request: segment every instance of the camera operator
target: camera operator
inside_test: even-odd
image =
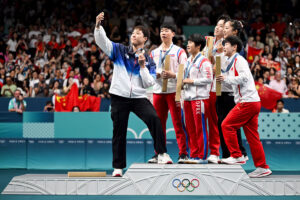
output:
[[[44,108],[44,112],[54,112],[54,106],[52,102],[53,101],[47,101],[45,107]]]

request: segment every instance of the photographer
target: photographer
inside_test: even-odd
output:
[[[44,112],[54,112],[54,106],[52,102],[53,101],[47,101],[45,107],[44,108]]]
[[[20,91],[21,90],[16,90],[14,93],[14,98],[9,101],[9,105],[8,108],[9,112],[16,112],[21,114],[25,111],[27,104],[23,97],[23,96]]]

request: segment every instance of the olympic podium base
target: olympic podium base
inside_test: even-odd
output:
[[[197,165],[175,164],[170,165],[148,164],[132,164],[123,177],[101,177],[97,178],[87,177],[82,178],[74,177],[68,177],[67,174],[28,174],[14,177],[1,194],[39,195],[259,195],[263,196],[290,195],[300,195],[300,176],[278,176],[272,175],[265,178],[249,178],[241,166],[237,165],[225,165],[203,164]]]

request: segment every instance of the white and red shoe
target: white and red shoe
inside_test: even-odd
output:
[[[166,153],[161,153],[163,154],[158,154],[158,162],[156,163],[161,164],[173,164],[173,162],[169,155]]]
[[[255,178],[264,177],[272,174],[272,171],[268,168],[262,168],[258,167],[256,170],[248,174],[249,177],[251,178]]]
[[[115,168],[112,174],[113,177],[122,177],[123,173],[123,171],[124,170]]]
[[[226,158],[221,160],[222,163],[232,165],[242,165],[246,163],[244,156],[243,156],[236,158],[232,157]]]

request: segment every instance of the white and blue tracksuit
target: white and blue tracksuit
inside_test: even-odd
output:
[[[96,28],[94,32],[95,38],[97,44],[109,57],[114,63],[113,75],[111,85],[109,92],[116,95],[128,98],[146,98],[146,89],[151,86],[155,85],[156,68],[155,64],[151,58],[147,55],[145,55],[146,61],[146,67],[141,69],[138,63],[138,58],[133,51],[132,46],[124,46],[123,44],[115,43],[111,41],[107,38],[106,33],[101,25],[100,28]]]
[[[161,123],[153,106],[150,101],[146,97],[146,88],[155,85],[156,68],[155,64],[151,58],[147,55],[145,55],[146,63],[145,62],[146,67],[142,68],[139,66],[138,59],[132,47],[110,41],[107,37],[103,27],[95,29],[94,34],[97,45],[101,48],[104,53],[107,54],[114,63],[113,75],[110,89],[109,91],[111,95],[111,116],[113,123],[113,137],[112,141],[113,151],[113,168],[121,169],[126,167],[126,138],[128,122],[130,112],[134,113],[145,122],[150,132],[154,142],[154,149],[158,154],[167,152],[166,151],[165,137],[163,133]]]

